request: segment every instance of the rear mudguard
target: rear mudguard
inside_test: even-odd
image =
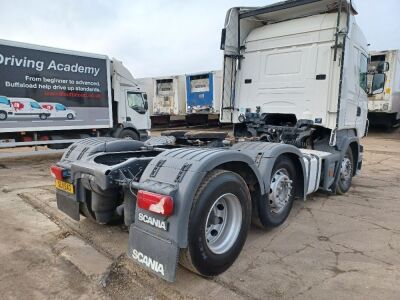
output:
[[[194,196],[203,179],[209,171],[216,169],[220,166],[229,163],[239,162],[246,163],[253,172],[257,179],[262,196],[269,190],[271,172],[276,158],[283,154],[291,154],[296,156],[302,168],[302,175],[304,174],[305,168],[301,152],[294,146],[282,144],[246,142],[248,143],[239,143],[228,149],[204,149],[188,148],[174,149],[165,151],[153,159],[146,168],[140,180],[139,188],[148,191],[172,196],[174,200],[174,214],[168,218],[169,226],[168,232],[161,232],[153,227],[143,223],[143,229],[149,230],[173,241],[183,248],[187,247],[187,226]],[[306,180],[302,180],[303,189],[308,186]],[[136,215],[142,211],[138,207]],[[148,210],[141,212],[149,214]],[[304,196],[303,191],[301,191],[301,196]]]
[[[277,157],[283,154],[295,155],[302,170],[301,178],[304,178],[305,168],[301,153],[295,146],[280,144],[248,142],[250,143],[239,143],[229,149],[205,149],[185,148],[168,150],[155,157],[145,169],[137,188],[156,193],[172,196],[174,201],[174,210],[173,215],[167,218],[163,218],[146,210],[136,207],[135,222],[131,227],[129,241],[129,256],[146,268],[156,274],[169,281],[173,281],[180,248],[186,248],[188,243],[188,228],[189,218],[195,194],[206,174],[222,165],[236,162],[245,163],[251,170],[257,179],[261,196],[264,196],[269,189],[271,172]],[[300,194],[303,196],[307,184],[306,180],[302,180],[303,188]]]

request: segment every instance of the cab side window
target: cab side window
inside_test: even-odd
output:
[[[61,111],[66,110],[66,109],[63,105],[59,104],[58,103],[55,107],[57,111]]]
[[[5,97],[0,97],[0,104],[4,105],[11,106],[10,100],[9,100]]]
[[[367,94],[368,88],[367,82],[368,68],[368,58],[363,54],[360,55],[359,82],[360,86]]]
[[[38,103],[34,102],[30,102],[31,108],[37,109],[41,109],[41,107]]]

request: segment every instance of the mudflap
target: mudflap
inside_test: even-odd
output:
[[[150,233],[146,232],[139,228],[133,223],[130,228],[129,237],[129,241],[128,256],[145,269],[170,282],[174,282],[176,277],[176,273],[179,256],[179,247],[174,243],[168,240],[162,239]]]
[[[66,195],[62,192],[57,191],[56,194],[57,206],[59,210],[66,214],[73,219],[79,222],[80,218],[79,202]]]

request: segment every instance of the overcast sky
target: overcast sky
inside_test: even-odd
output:
[[[220,35],[227,9],[234,6],[261,6],[276,2],[276,0],[109,0],[38,0],[34,1],[16,0],[0,0],[0,39],[5,39],[75,50],[104,54],[121,59],[136,78],[142,77],[178,74],[220,69],[222,64],[221,53],[219,49]],[[358,22],[366,35],[372,50],[395,49],[400,48],[400,0],[356,0],[356,5],[359,12]]]

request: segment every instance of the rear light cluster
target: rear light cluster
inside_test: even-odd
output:
[[[54,165],[50,167],[51,176],[54,178],[59,180],[63,180],[65,178],[69,176],[69,172],[68,170],[55,165]]]
[[[137,194],[137,204],[139,208],[147,210],[160,215],[167,216],[172,215],[174,206],[172,196],[163,195],[142,190],[139,190]]]

